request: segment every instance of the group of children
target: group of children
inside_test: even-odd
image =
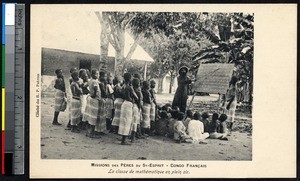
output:
[[[155,80],[146,81],[142,81],[139,74],[134,74],[133,76],[129,73],[125,73],[123,78],[110,76],[105,72],[100,72],[94,68],[91,72],[85,69],[79,69],[74,68],[70,69],[71,77],[69,80],[71,93],[67,94],[63,73],[61,69],[57,69],[55,72],[57,76],[54,87],[56,88],[55,101],[55,110],[54,114],[53,125],[62,125],[58,121],[59,112],[66,110],[66,102],[68,102],[69,112],[69,120],[68,127],[73,133],[78,133],[82,130],[86,130],[86,136],[93,138],[98,138],[108,132],[117,133],[122,136],[121,145],[130,145],[125,139],[130,138],[132,143],[136,139],[148,137],[150,135],[158,135],[171,137],[180,142],[195,142],[203,140],[209,137],[226,140],[227,130],[225,121],[227,117],[225,114],[219,115],[215,112],[210,120],[207,113],[192,112],[188,109],[187,113],[180,112],[178,107],[172,107],[168,104],[161,107],[157,105],[155,93]]]
[[[191,143],[191,142],[195,143],[200,142],[208,138],[216,139],[227,140],[228,131],[226,121],[227,117],[225,113],[220,115],[218,113],[214,113],[210,119],[208,113],[204,112],[201,114],[198,112],[193,113],[191,110],[187,110],[186,114],[180,111],[179,107],[174,107],[172,108],[170,104],[165,104],[162,108],[158,107],[158,116],[157,116],[155,133],[158,135],[170,137],[180,143],[183,142]]]

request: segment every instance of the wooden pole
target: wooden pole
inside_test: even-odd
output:
[[[187,110],[189,110],[191,106],[193,101],[196,94],[196,91],[195,93],[194,91],[193,96],[191,100]]]
[[[144,80],[148,79],[147,78],[147,62],[145,62],[144,69]]]
[[[218,99],[217,103],[218,101],[218,112],[220,112],[220,108],[221,98],[221,94],[219,92],[218,96],[219,95]]]

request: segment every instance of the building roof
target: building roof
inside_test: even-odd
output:
[[[152,62],[154,62],[153,58],[139,45],[138,44],[131,58],[133,60],[142,60]],[[125,58],[134,42],[134,40],[128,32],[125,32],[125,41],[124,54]],[[110,44],[109,43],[108,56],[114,57],[115,55],[115,51],[112,45]]]

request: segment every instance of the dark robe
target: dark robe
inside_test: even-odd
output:
[[[188,96],[188,85],[192,82],[185,76],[186,77],[179,76],[178,79],[178,86],[173,100],[172,107],[177,106],[180,108],[180,111],[185,113],[186,109],[186,107]]]

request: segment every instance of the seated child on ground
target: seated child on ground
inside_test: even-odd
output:
[[[172,109],[171,107],[168,107],[167,112],[169,119],[172,117],[172,114],[171,114],[173,110]]]
[[[168,128],[168,134],[167,132],[168,137],[173,138],[174,132],[174,125],[177,120],[177,116],[179,112],[179,107],[176,106],[176,108],[175,106],[171,113],[172,117],[170,118],[167,126]]]
[[[155,122],[154,127],[153,134],[158,135],[160,135],[156,132],[157,130],[157,129],[159,122],[161,119],[161,114],[163,110],[162,109],[158,104],[156,107],[156,111]]]
[[[187,116],[184,122],[183,122],[186,128],[187,128],[190,121],[191,120],[193,119],[193,112],[191,110],[187,110]]]
[[[165,105],[164,104],[161,108],[162,111],[166,111],[167,112],[168,111],[168,107]]]
[[[220,123],[218,119],[219,119],[219,114],[217,113],[213,113],[212,118],[209,124],[209,133],[212,133],[217,132],[217,131],[219,127]]]
[[[159,105],[157,105],[157,111],[159,115],[162,110],[162,107]]]
[[[179,112],[177,116],[178,120],[175,122],[174,127],[174,140],[178,141],[179,143],[184,142],[192,142],[192,140],[186,133],[186,128],[183,123],[184,118],[184,114],[183,112]]]
[[[165,136],[167,133],[167,128],[168,120],[169,122],[168,116],[166,111],[161,111],[160,115],[160,119],[157,121],[156,128],[156,134],[160,136]]]
[[[170,105],[168,104],[164,104],[166,105],[162,106],[161,110],[162,108],[162,110],[167,112],[168,117],[171,118],[172,117],[171,112],[172,112],[172,108],[168,106]]]
[[[226,137],[228,134],[227,123],[226,125],[227,115],[225,114],[221,114],[219,118],[220,123],[219,127],[217,131],[218,131],[218,133],[222,134],[222,137],[220,139],[224,140],[228,140],[228,138]]]
[[[207,112],[203,112],[201,116],[202,117],[202,121],[204,128],[204,132],[209,132],[209,126],[210,122],[208,118],[209,118],[209,116]]]
[[[168,104],[164,104],[168,107],[168,110],[172,110],[172,105],[170,103],[166,103]]]
[[[201,140],[203,140],[209,137],[209,133],[205,132],[204,133],[204,128],[203,124],[200,120],[201,115],[199,114],[201,113],[197,112],[195,113],[194,114],[194,119],[193,119],[189,122],[188,129],[187,131],[189,136],[193,139],[193,142],[197,142]]]
[[[209,134],[209,138],[214,139],[220,139],[225,140],[227,134],[222,133],[218,133],[218,129],[220,128],[220,122],[218,121],[219,117],[220,116],[216,113],[213,113],[212,117],[212,121],[210,123],[210,127],[209,125],[211,132]],[[224,119],[225,118],[224,116],[220,119]]]
[[[162,106],[161,108],[158,104],[157,107],[157,113],[156,120],[160,120],[161,118],[161,112],[163,111],[162,108]]]

